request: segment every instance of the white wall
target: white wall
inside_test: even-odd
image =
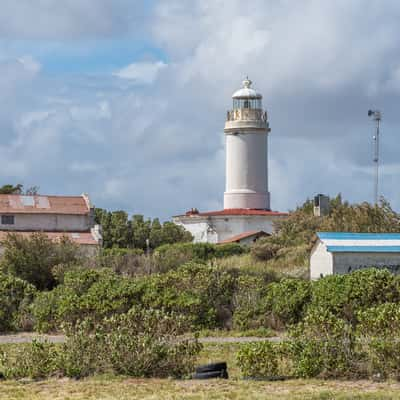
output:
[[[184,216],[174,217],[173,220],[176,224],[181,225],[190,232],[192,233],[195,242],[203,242],[216,243],[230,238],[248,231],[263,231],[270,234],[273,234],[273,221],[283,217],[275,216],[214,216],[210,217],[194,216],[190,217]]]
[[[313,248],[311,252],[310,263],[310,279],[318,279],[322,276],[331,275],[333,274],[333,258],[332,253],[328,252],[325,245],[320,241],[318,241]]]
[[[2,225],[0,220],[0,230],[22,230],[55,231],[86,231],[90,229],[91,226],[90,215],[81,215],[35,214],[13,214],[15,218],[14,219],[15,224],[11,225]]]

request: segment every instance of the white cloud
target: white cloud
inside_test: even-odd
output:
[[[145,62],[133,63],[121,69],[113,74],[113,75],[118,77],[124,79],[132,80],[138,83],[150,84],[154,82],[161,71],[162,70],[167,67],[167,64],[161,61],[155,62]]]
[[[125,208],[130,212],[165,217],[196,207],[203,210],[221,207],[224,188],[224,142],[223,128],[226,110],[231,104],[230,97],[247,73],[263,94],[272,129],[270,140],[270,182],[273,209],[291,208],[316,192],[339,193],[351,200],[372,200],[371,147],[372,126],[366,115],[368,108],[381,108],[384,113],[382,128],[382,161],[389,166],[382,169],[382,191],[396,207],[400,207],[396,183],[400,118],[397,105],[399,101],[400,29],[396,16],[400,14],[398,2],[387,1],[383,8],[377,1],[368,7],[360,0],[323,3],[317,0],[301,2],[255,0],[244,7],[240,0],[209,0],[185,2],[170,0],[159,3],[151,21],[145,21],[152,30],[152,46],[159,47],[169,61],[134,62],[110,75],[49,75],[34,57],[10,58],[0,54],[0,91],[6,100],[0,109],[0,156],[3,166],[0,175],[3,182],[26,182],[40,186],[43,193],[90,193],[96,205],[111,208]],[[66,1],[50,10],[50,1],[42,1],[35,12],[33,1],[9,2],[0,18],[0,33],[5,37],[48,37],[52,35],[59,38],[103,37],[128,32],[126,21],[129,15],[138,14],[134,5],[127,1],[112,2],[84,0]],[[43,26],[21,26],[22,11],[38,22],[42,13]],[[18,11],[13,21],[1,26],[1,20],[12,8]],[[92,7],[93,16],[84,14]],[[123,40],[133,39],[126,33]]]

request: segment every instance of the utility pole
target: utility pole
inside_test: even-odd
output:
[[[379,144],[380,126],[380,122],[382,118],[381,112],[377,110],[368,110],[368,116],[373,118],[376,123],[376,131],[373,137],[374,143],[374,157],[373,161],[375,165],[375,172],[374,191],[375,205],[379,204],[378,203],[379,197]]]

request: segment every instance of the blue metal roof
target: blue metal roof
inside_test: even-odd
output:
[[[400,246],[344,246],[331,246],[327,245],[327,251],[332,252],[357,252],[362,253],[360,252],[367,253],[400,253]]]
[[[324,240],[328,239],[339,240],[400,240],[400,233],[361,233],[339,232],[317,232],[319,239]]]

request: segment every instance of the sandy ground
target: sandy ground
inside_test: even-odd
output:
[[[0,335],[0,344],[7,344],[30,343],[34,339],[41,341],[47,341],[53,343],[62,343],[66,340],[64,335],[50,335],[27,332],[26,333],[6,334]],[[257,337],[205,337],[198,340],[202,343],[241,343],[263,341],[271,341],[276,342],[282,339],[278,337],[263,338]]]

